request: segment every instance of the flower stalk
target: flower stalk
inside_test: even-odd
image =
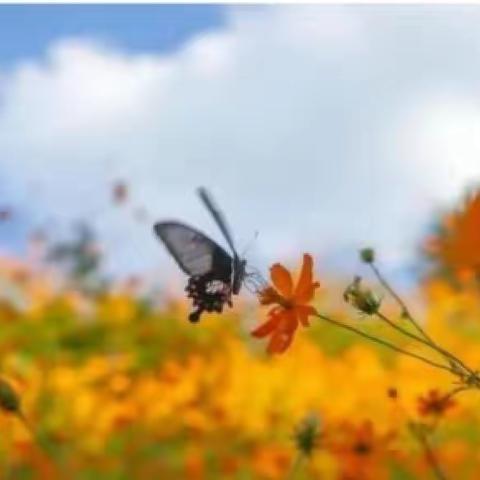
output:
[[[382,273],[375,263],[375,259],[374,255],[366,256],[364,252],[370,249],[363,249],[360,254],[362,259],[370,268],[376,278],[379,282],[398,304],[401,310],[401,317],[407,320],[417,331],[418,335],[407,330],[394,322],[378,310],[375,313],[376,317],[403,335],[411,339],[428,347],[445,358],[450,366],[450,371],[461,379],[462,383],[473,387],[480,388],[480,378],[477,372],[468,366],[459,358],[436,343],[428,333],[421,327],[419,322],[414,318],[406,304],[400,296]]]
[[[382,311],[382,298],[363,284],[361,278],[356,275],[343,294],[343,299],[362,315],[376,319],[404,338],[422,348],[420,354],[398,345],[394,342],[366,332],[352,323],[347,323],[320,312],[310,304],[314,299],[315,290],[320,284],[313,279],[313,261],[311,255],[305,254],[298,281],[294,284],[291,274],[280,264],[273,265],[270,272],[272,284],[268,285],[257,291],[261,305],[270,306],[267,321],[256,328],[251,334],[258,338],[270,337],[267,349],[269,353],[284,353],[291,344],[299,326],[308,327],[310,317],[314,317],[403,355],[407,356],[430,366],[450,373],[458,379],[457,386],[442,396],[436,390],[431,390],[423,397],[419,397],[418,414],[426,417],[429,422],[409,420],[407,424],[409,430],[421,447],[426,460],[436,480],[448,480],[432,447],[431,438],[437,427],[438,421],[446,411],[457,403],[452,399],[461,392],[473,389],[480,389],[480,374],[451,352],[439,345],[425,330],[412,314],[404,301],[375,264],[375,252],[371,249],[365,249],[360,252],[361,260],[367,264],[382,287],[395,301],[401,311],[401,317],[411,325],[395,321]],[[315,426],[306,423],[295,435],[297,454],[287,478],[295,478],[303,461],[309,458],[315,445],[316,437]],[[393,388],[389,394],[391,399],[396,399],[399,393]],[[363,450],[355,454],[363,455]]]
[[[454,372],[451,367],[439,363],[422,356],[399,347],[392,343],[381,338],[369,334],[353,326],[334,319],[323,314],[317,313],[314,316],[327,322],[356,334],[373,342],[379,344],[397,352],[416,359],[437,368],[445,370],[453,374]]]
[[[425,458],[433,474],[437,480],[447,480],[447,476],[443,471],[435,454],[430,442],[429,436],[423,427],[423,425],[415,422],[409,422],[408,427],[412,435],[418,442],[422,448],[424,452]]]

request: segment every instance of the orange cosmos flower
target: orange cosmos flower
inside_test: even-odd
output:
[[[440,417],[456,405],[456,401],[448,395],[441,394],[437,389],[432,389],[424,396],[418,397],[418,413],[422,416],[429,416]]]
[[[365,420],[362,424],[356,425],[348,422],[344,422],[337,431],[335,437],[331,442],[330,449],[339,462],[340,472],[339,478],[342,480],[377,480],[390,478],[386,460],[390,457],[395,457],[395,451],[390,448],[395,435],[392,431],[380,434],[375,431],[374,425],[370,420]]]
[[[456,213],[451,214],[444,220],[443,231],[440,235],[429,240],[429,246],[428,250],[431,255],[438,258],[445,265],[455,270],[466,271],[470,270],[479,271],[480,265],[480,191],[477,191],[466,201],[463,209]]]
[[[273,265],[270,270],[273,286],[268,286],[258,293],[261,305],[274,305],[268,314],[268,320],[252,332],[253,336],[260,338],[271,336],[267,349],[268,353],[282,353],[290,346],[295,332],[300,322],[304,326],[309,326],[308,316],[316,314],[316,310],[308,304],[313,299],[315,290],[320,284],[313,281],[313,261],[310,255],[304,254],[303,263],[297,285],[294,287],[291,274],[285,267],[278,263]]]

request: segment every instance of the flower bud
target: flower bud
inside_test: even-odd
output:
[[[345,301],[353,306],[361,312],[367,315],[373,315],[378,312],[381,302],[370,289],[361,286],[361,277],[356,276],[353,281],[345,290],[343,296]]]
[[[373,263],[375,260],[375,251],[371,248],[365,248],[360,250],[360,257],[363,262],[369,264]]]

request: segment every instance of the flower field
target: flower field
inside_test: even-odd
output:
[[[282,287],[278,292],[270,286],[258,299],[247,294],[221,315],[207,314],[198,325],[187,322],[190,306],[185,298],[172,298],[144,292],[139,281],[109,284],[94,291],[85,291],[66,274],[46,266],[34,268],[20,259],[3,257],[0,261],[0,348],[1,370],[0,397],[0,452],[2,479],[225,479],[425,479],[430,478],[479,479],[480,414],[476,372],[467,377],[451,359],[442,370],[323,320],[315,311],[437,364],[443,358],[426,343],[415,342],[375,317],[379,307],[372,292],[383,292],[381,283],[366,275],[368,290],[356,281],[342,294],[346,283],[339,279],[319,278],[320,288],[313,280],[315,269],[308,261],[290,301],[285,294],[293,284],[285,267],[272,266],[272,282]],[[419,317],[422,329],[455,358],[473,367],[480,365],[480,291],[476,277],[464,272],[469,260],[462,246],[462,271],[454,279],[436,269],[404,300]],[[412,335],[407,319],[393,299],[386,297],[381,306],[384,316]],[[288,342],[275,337],[281,330],[279,320],[288,319]],[[448,259],[455,257],[447,236],[434,244],[448,245]],[[297,310],[309,315],[300,318],[303,329],[291,315]],[[463,235],[464,216],[451,239]],[[260,337],[273,334],[269,348]],[[367,264],[372,260],[369,252],[362,254]],[[264,305],[276,304],[270,314]]]

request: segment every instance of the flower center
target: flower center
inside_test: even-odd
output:
[[[279,294],[277,301],[277,303],[285,309],[288,310],[293,308],[294,306],[294,302],[290,299],[282,297]]]
[[[354,452],[359,455],[367,455],[371,450],[371,445],[370,445],[365,442],[361,442],[361,441],[354,445]]]

